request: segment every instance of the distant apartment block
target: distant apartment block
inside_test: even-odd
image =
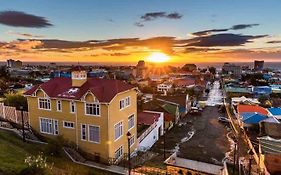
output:
[[[224,63],[223,67],[222,68],[222,73],[225,74],[229,74],[234,76],[235,77],[240,77],[242,72],[241,67],[238,65],[228,63]]]
[[[136,66],[136,77],[139,78],[143,78],[141,79],[145,78],[146,74],[146,73],[145,61],[144,60],[140,60]]]
[[[254,69],[255,71],[259,71],[263,70],[264,65],[264,61],[262,59],[261,61],[255,60],[254,63]]]
[[[10,59],[8,60],[7,61],[7,67],[10,68],[18,69],[22,68],[22,62],[20,60],[16,60]]]
[[[107,162],[110,160],[118,161],[123,157],[124,153],[128,153],[128,145],[129,143],[133,153],[137,146],[137,95],[136,88],[119,80],[114,80],[91,78],[87,78],[87,72],[79,67],[75,67],[71,73],[71,78],[55,78],[45,83],[34,87],[26,92],[25,95],[27,97],[29,110],[30,122],[31,127],[44,136],[53,138],[59,135],[72,142],[80,149],[92,156],[98,161]],[[131,133],[130,142],[128,143],[126,135],[128,131]]]

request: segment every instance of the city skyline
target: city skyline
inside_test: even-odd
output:
[[[170,57],[167,63],[204,62],[251,62],[256,59],[262,59],[269,62],[277,62],[281,60],[281,33],[277,30],[281,27],[277,20],[280,15],[279,9],[281,2],[274,0],[264,2],[242,1],[215,1],[190,1],[186,2],[180,1],[133,1],[83,1],[83,3],[75,1],[60,1],[60,3],[49,1],[15,1],[1,1],[0,12],[0,31],[1,35],[0,42],[0,62],[10,58],[20,59],[22,61],[49,62],[88,62],[121,63],[136,62],[141,59],[147,60],[151,54],[162,53]]]

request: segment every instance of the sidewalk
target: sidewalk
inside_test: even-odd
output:
[[[63,149],[67,156],[74,162],[78,164],[80,164],[86,166],[91,167],[102,170],[107,171],[113,173],[125,175],[128,174],[127,168],[126,170],[125,168],[118,166],[114,165],[110,165],[110,166],[98,163],[91,161],[89,161],[82,157],[79,153],[74,150],[73,149],[64,147]],[[132,172],[131,174],[133,174]]]

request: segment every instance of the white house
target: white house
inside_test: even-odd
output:
[[[137,120],[138,126],[141,130],[142,128],[141,135],[138,136],[138,150],[142,150],[144,151],[150,149],[159,138],[163,135],[164,126],[164,114],[163,112],[149,111],[141,111],[143,112],[138,112],[138,118]]]
[[[158,84],[157,87],[157,91],[160,92],[164,92],[162,93],[169,92],[172,90],[172,84],[168,83],[160,83],[162,84]]]

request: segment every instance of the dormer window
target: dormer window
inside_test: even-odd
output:
[[[93,97],[92,98],[87,100],[87,98],[85,98],[85,115],[101,116],[100,115],[100,111],[101,109],[100,104],[97,98],[92,95],[89,94],[87,94],[91,96],[87,96],[89,97]]]

